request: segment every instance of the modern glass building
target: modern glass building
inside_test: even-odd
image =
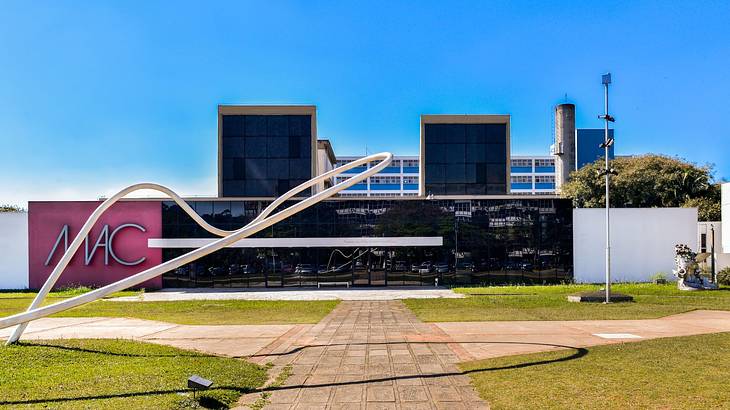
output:
[[[572,207],[570,201],[556,196],[536,178],[549,176],[555,165],[546,158],[532,158],[524,170],[521,157],[510,158],[510,117],[506,115],[423,115],[420,122],[420,157],[396,157],[390,166],[368,180],[229,247],[144,284],[148,287],[267,287],[315,286],[320,282],[346,282],[359,286],[459,284],[555,282],[572,279]],[[336,157],[331,141],[318,139],[315,106],[220,106],[218,114],[218,197],[187,199],[197,214],[213,225],[226,230],[238,229],[253,220],[276,197],[308,179],[354,158]],[[87,238],[89,246],[73,259],[58,286],[73,284],[101,286],[136,273],[210,243],[214,239],[174,203],[165,199],[127,199],[110,208]],[[99,203],[92,201],[40,202],[29,203],[29,281],[31,288],[44,282],[68,242]],[[534,175],[529,189],[533,196],[510,194],[514,176]],[[367,169],[359,168],[312,188],[317,191]]]
[[[241,241],[237,247],[223,250],[163,276],[163,287],[265,287],[316,286],[318,282],[346,281],[356,285],[434,285],[437,279],[439,284],[460,285],[491,283],[537,283],[566,281],[572,278],[572,208],[569,200],[519,197],[515,198],[450,199],[421,199],[417,198],[383,199],[369,198],[328,200],[273,226],[253,238]],[[197,225],[173,202],[162,202],[162,238],[153,244],[162,249],[163,260],[168,260],[191,250],[187,244],[203,245],[214,237]],[[253,220],[271,201],[210,199],[189,201],[195,210],[207,221],[222,229],[236,229]]]
[[[312,159],[316,157],[316,110],[314,106],[219,106],[218,120],[219,126],[219,195],[223,197],[268,197],[281,195],[296,186],[317,175],[317,162]]]
[[[420,192],[421,196],[438,195],[499,195],[508,193],[510,147],[509,143],[510,117],[506,115],[421,115],[421,147]]]

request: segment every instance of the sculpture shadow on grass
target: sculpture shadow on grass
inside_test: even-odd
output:
[[[426,374],[402,375],[381,377],[358,381],[349,381],[304,385],[280,386],[273,386],[256,389],[244,388],[236,386],[219,386],[214,390],[229,390],[236,391],[242,394],[264,392],[269,392],[303,388],[310,388],[331,387],[353,385],[412,379],[417,378],[436,378],[448,376],[455,376],[486,372],[524,368],[576,360],[589,354],[586,348],[555,344],[524,342],[490,342],[459,342],[464,344],[479,343],[502,344],[535,345],[570,350],[574,350],[569,355],[552,359],[534,361],[503,366],[481,368],[462,371],[455,371]],[[157,390],[77,397],[65,397],[7,401],[0,401],[0,406],[61,403],[67,402],[148,396],[167,394],[191,393],[192,389],[181,389]],[[338,344],[332,345],[313,345],[296,348],[282,354],[291,354],[311,347],[334,346]],[[377,345],[404,344],[404,342],[385,343],[360,343],[367,345]],[[445,342],[418,342],[413,344],[448,344]]]

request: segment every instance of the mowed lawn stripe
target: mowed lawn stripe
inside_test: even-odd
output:
[[[512,286],[502,286],[471,288],[459,288],[454,290],[469,296],[462,299],[408,299],[403,302],[422,320],[428,322],[542,320],[641,319],[656,318],[699,309],[730,310],[730,288],[725,287],[717,291],[679,291],[674,284],[661,285],[647,284],[616,284],[611,287],[616,292],[624,293],[634,296],[634,302],[605,305],[600,303],[573,303],[567,301],[567,296],[578,292],[599,290],[601,286],[595,285]]]
[[[639,408],[668,409],[704,409],[729,408],[727,382],[730,378],[730,333],[658,339],[585,348],[505,357],[465,363],[459,367],[470,375],[473,384],[482,398],[488,401],[492,409],[590,409],[616,409]]]

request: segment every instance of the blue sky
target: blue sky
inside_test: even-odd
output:
[[[512,154],[546,154],[552,139],[552,106],[566,100],[576,104],[578,127],[602,127],[596,115],[602,111],[601,73],[611,70],[615,79],[611,92],[612,113],[616,118],[617,154],[653,152],[679,156],[700,164],[715,163],[717,178],[730,178],[730,6],[728,2],[345,2],[199,2],[7,1],[0,4],[0,201],[24,205],[27,200],[72,198],[91,199],[137,181],[159,181],[185,194],[211,195],[216,191],[216,108],[219,103],[266,104],[317,104],[319,138],[329,138],[340,155],[388,150],[401,155],[417,153],[420,113],[507,113],[512,115]]]

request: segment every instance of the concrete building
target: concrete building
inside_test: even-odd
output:
[[[357,184],[339,194],[342,197],[394,197],[417,196],[419,191],[419,160],[418,156],[395,156],[393,162],[381,172],[369,178],[363,183]],[[353,175],[362,171],[364,168],[350,170],[335,178],[335,184],[349,178],[348,174]],[[336,160],[336,166],[340,166],[353,161],[360,157],[350,156],[339,156]]]
[[[556,190],[556,173],[555,158],[552,156],[511,156],[511,171],[510,192],[513,194],[554,194]]]

